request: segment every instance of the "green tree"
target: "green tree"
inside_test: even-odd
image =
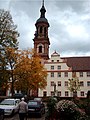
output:
[[[7,11],[0,9],[0,81],[1,85],[0,88],[4,88],[1,86],[4,85],[5,81],[7,84],[7,82],[9,78],[9,72],[8,74],[10,67],[9,65],[8,67],[8,63],[7,50],[8,46],[10,49],[10,47],[16,49],[18,48],[18,41],[17,39],[19,35],[16,29],[17,27],[18,26],[14,25],[14,23],[12,19],[12,17],[9,11]],[[13,64],[14,61],[13,60],[11,64]],[[5,89],[5,86],[4,87]]]

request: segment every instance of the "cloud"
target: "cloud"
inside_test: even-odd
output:
[[[33,21],[24,11],[18,11],[18,13],[12,10],[13,15],[14,19],[14,22],[18,24],[18,26],[18,30],[20,34],[19,43],[19,48],[25,49],[28,48],[33,48],[32,39],[34,38],[34,34],[33,34],[35,31],[35,29]],[[21,23],[19,24],[17,23]]]
[[[86,56],[90,55],[90,31],[90,5],[89,7],[90,1],[88,0],[64,0],[45,0],[46,16],[46,17],[48,20],[50,25],[49,30],[49,37],[51,45],[50,46],[50,54],[55,50],[59,52],[61,55],[62,56]],[[42,4],[41,3],[42,0],[1,0],[0,3],[0,8],[9,9],[13,18],[15,24],[17,24],[17,28],[20,34],[19,42],[19,46],[21,49],[33,48],[33,41],[35,30],[36,29],[35,26],[36,21],[40,16],[40,9]]]

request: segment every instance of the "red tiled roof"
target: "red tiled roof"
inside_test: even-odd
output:
[[[66,57],[61,59],[65,59],[67,61],[67,65],[70,67],[72,67],[72,70],[75,71],[90,71],[90,57]]]

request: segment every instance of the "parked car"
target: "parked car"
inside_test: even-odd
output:
[[[30,100],[28,103],[28,114],[29,116],[33,114],[38,115],[40,118],[44,113],[45,115],[45,107],[44,103],[36,100]]]
[[[15,98],[20,99],[24,97],[25,96],[21,93],[16,93],[13,95],[13,98],[17,99]]]
[[[4,120],[4,109],[1,109],[0,107],[0,120]]]
[[[41,101],[42,103],[42,98],[37,97],[35,98],[34,99],[34,100]]]
[[[17,112],[18,112],[18,108],[17,110],[18,106],[18,105],[20,101],[20,99],[4,99],[0,104],[0,108],[3,109],[4,109],[4,115],[12,115]]]

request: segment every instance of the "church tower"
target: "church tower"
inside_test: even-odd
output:
[[[41,14],[39,19],[37,20],[35,26],[36,26],[36,30],[34,40],[33,38],[34,44],[34,48],[37,54],[42,58],[46,60],[49,59],[49,48],[50,42],[48,36],[48,29],[49,25],[48,21],[45,17],[45,14],[46,10],[44,6],[44,0],[43,0],[41,9],[40,10]]]

